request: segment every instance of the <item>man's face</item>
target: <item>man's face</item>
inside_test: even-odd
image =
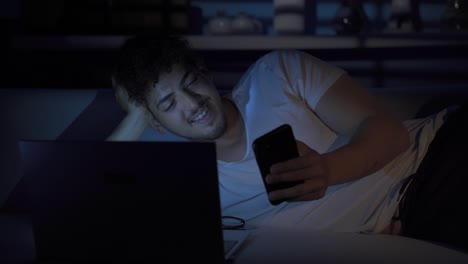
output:
[[[174,134],[184,137],[196,140],[214,140],[220,137],[224,132],[226,128],[226,120],[222,104],[221,98],[213,83],[209,77],[202,73],[195,70],[187,70],[180,66],[175,65],[170,73],[161,73],[158,82],[153,85],[147,97],[147,104],[149,109],[153,114],[155,122]]]

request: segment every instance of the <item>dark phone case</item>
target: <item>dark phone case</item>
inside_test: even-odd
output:
[[[295,139],[292,129],[289,124],[284,124],[261,136],[254,140],[253,144],[252,144],[258,166],[260,170],[265,187],[268,193],[275,190],[288,188],[303,182],[300,181],[276,184],[267,184],[264,179],[266,175],[270,173],[270,167],[275,163],[291,159],[299,156]],[[273,201],[269,200],[271,204],[276,205],[282,202],[282,200]]]

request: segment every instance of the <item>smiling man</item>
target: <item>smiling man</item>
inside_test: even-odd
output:
[[[341,69],[303,52],[291,50],[278,50],[267,53],[252,64],[228,95],[221,97],[206,66],[182,37],[163,36],[142,36],[129,39],[122,47],[112,78],[117,100],[127,114],[107,140],[138,140],[146,127],[150,126],[161,133],[166,131],[196,141],[215,141],[217,153],[221,203],[223,214],[244,218],[247,224],[255,227],[270,226],[351,232],[389,233],[401,234],[392,219],[398,212],[399,200],[406,190],[405,182],[415,173],[437,131],[443,124],[448,111],[444,110],[426,118],[402,122],[386,109],[359,83]],[[300,154],[298,158],[272,165],[267,181],[273,183],[302,180],[302,184],[289,188],[266,193],[251,147],[253,140],[284,123],[292,125]],[[274,207],[269,200],[288,200]]]

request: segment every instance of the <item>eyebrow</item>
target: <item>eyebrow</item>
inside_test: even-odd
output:
[[[160,100],[157,102],[156,108],[159,109],[160,109],[160,105],[169,99],[172,95],[172,93],[169,93],[169,94],[165,96]]]
[[[160,99],[157,103],[157,106],[156,104],[157,109],[160,109],[160,105],[169,99],[172,95],[172,93],[169,93],[169,94]],[[182,77],[179,83],[180,86],[182,86],[188,77],[192,72],[187,70]]]
[[[180,81],[179,85],[182,86],[188,77],[192,72],[192,71],[187,70],[184,74]]]

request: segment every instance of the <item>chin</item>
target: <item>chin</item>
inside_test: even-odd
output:
[[[207,140],[214,140],[218,139],[224,135],[226,128],[225,122],[222,122],[222,123],[215,127],[212,127],[209,131],[200,137],[200,139]]]

